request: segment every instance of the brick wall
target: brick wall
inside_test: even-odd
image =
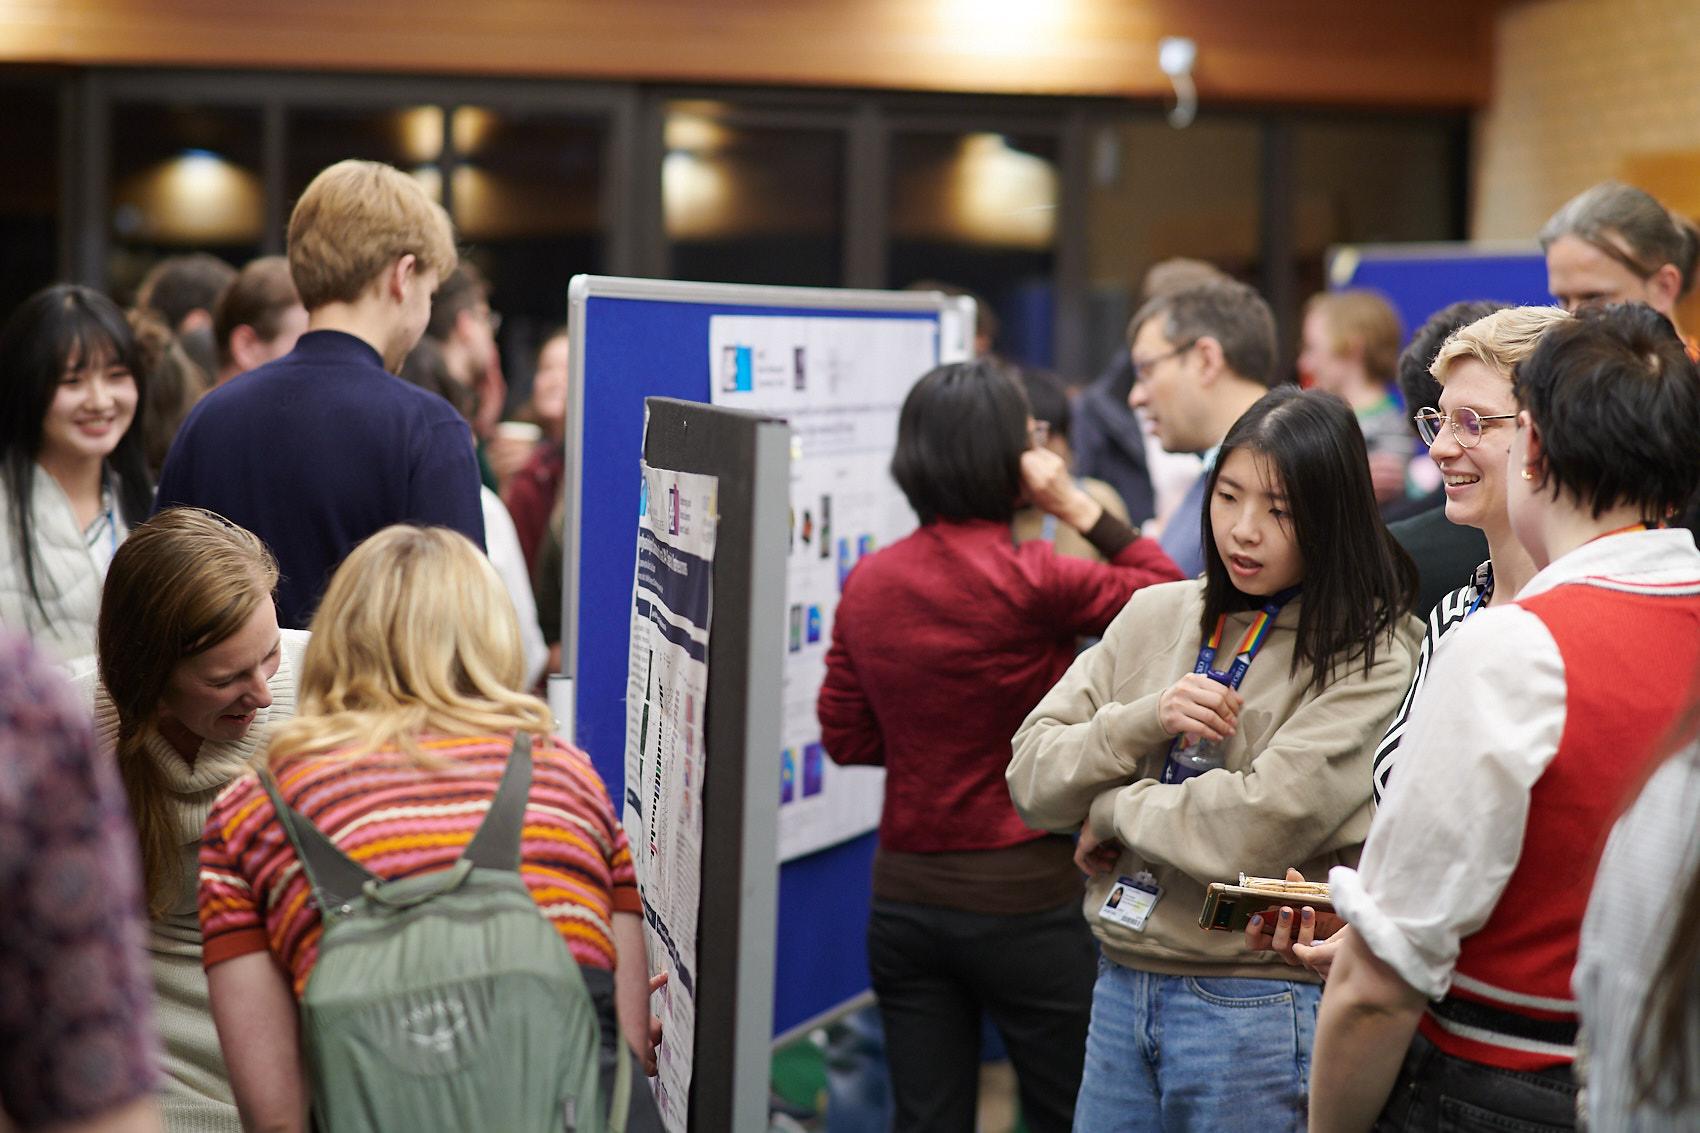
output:
[[[1590,184],[1612,177],[1636,180],[1677,209],[1693,208],[1680,198],[1700,193],[1700,183],[1684,194],[1682,184],[1646,184],[1687,155],[1700,155],[1700,0],[1538,0],[1509,6],[1497,16],[1493,99],[1478,120],[1471,232],[1478,239],[1530,239],[1557,206]]]

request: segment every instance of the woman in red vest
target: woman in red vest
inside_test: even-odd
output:
[[[1312,1130],[1476,1128],[1567,1129],[1574,1125],[1576,1007],[1570,990],[1579,932],[1599,847],[1631,792],[1643,782],[1657,745],[1685,706],[1689,675],[1700,661],[1700,554],[1689,531],[1659,528],[1659,521],[1692,495],[1700,476],[1700,375],[1665,318],[1639,303],[1592,312],[1551,328],[1515,378],[1519,412],[1508,462],[1508,505],[1514,531],[1540,569],[1512,604],[1473,617],[1436,658],[1405,735],[1410,770],[1378,815],[1358,868],[1331,871],[1336,903],[1351,924],[1323,997],[1312,1077]]]

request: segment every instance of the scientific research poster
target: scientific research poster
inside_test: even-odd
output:
[[[774,784],[780,810],[779,851],[782,862],[819,850],[876,828],[883,795],[883,770],[837,767],[825,755],[815,711],[838,598],[846,577],[860,558],[912,531],[916,519],[888,472],[901,403],[916,380],[939,362],[939,326],[929,319],[725,315],[710,320],[712,404],[784,416],[792,426],[791,504],[780,783]]]
[[[703,777],[706,773],[704,731],[718,487],[716,477],[668,471],[644,466],[634,585],[628,685],[623,823],[629,838],[644,913],[651,971],[670,972],[656,1010],[664,1027],[654,1091],[669,1133],[684,1133],[687,1123],[696,1009],[696,936],[700,893]]]

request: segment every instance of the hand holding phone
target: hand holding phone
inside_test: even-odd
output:
[[[1287,908],[1297,917],[1300,909],[1309,907],[1318,918],[1324,914],[1338,922],[1326,883],[1305,882],[1295,871],[1289,871],[1289,880],[1241,876],[1239,883],[1210,883],[1199,922],[1203,929],[1221,931],[1244,931],[1253,916],[1264,915],[1264,921],[1277,921],[1280,908]]]

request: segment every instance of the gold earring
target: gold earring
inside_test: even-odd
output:
[[[1535,478],[1530,468],[1524,467],[1521,471],[1521,478],[1526,481],[1533,481]]]

